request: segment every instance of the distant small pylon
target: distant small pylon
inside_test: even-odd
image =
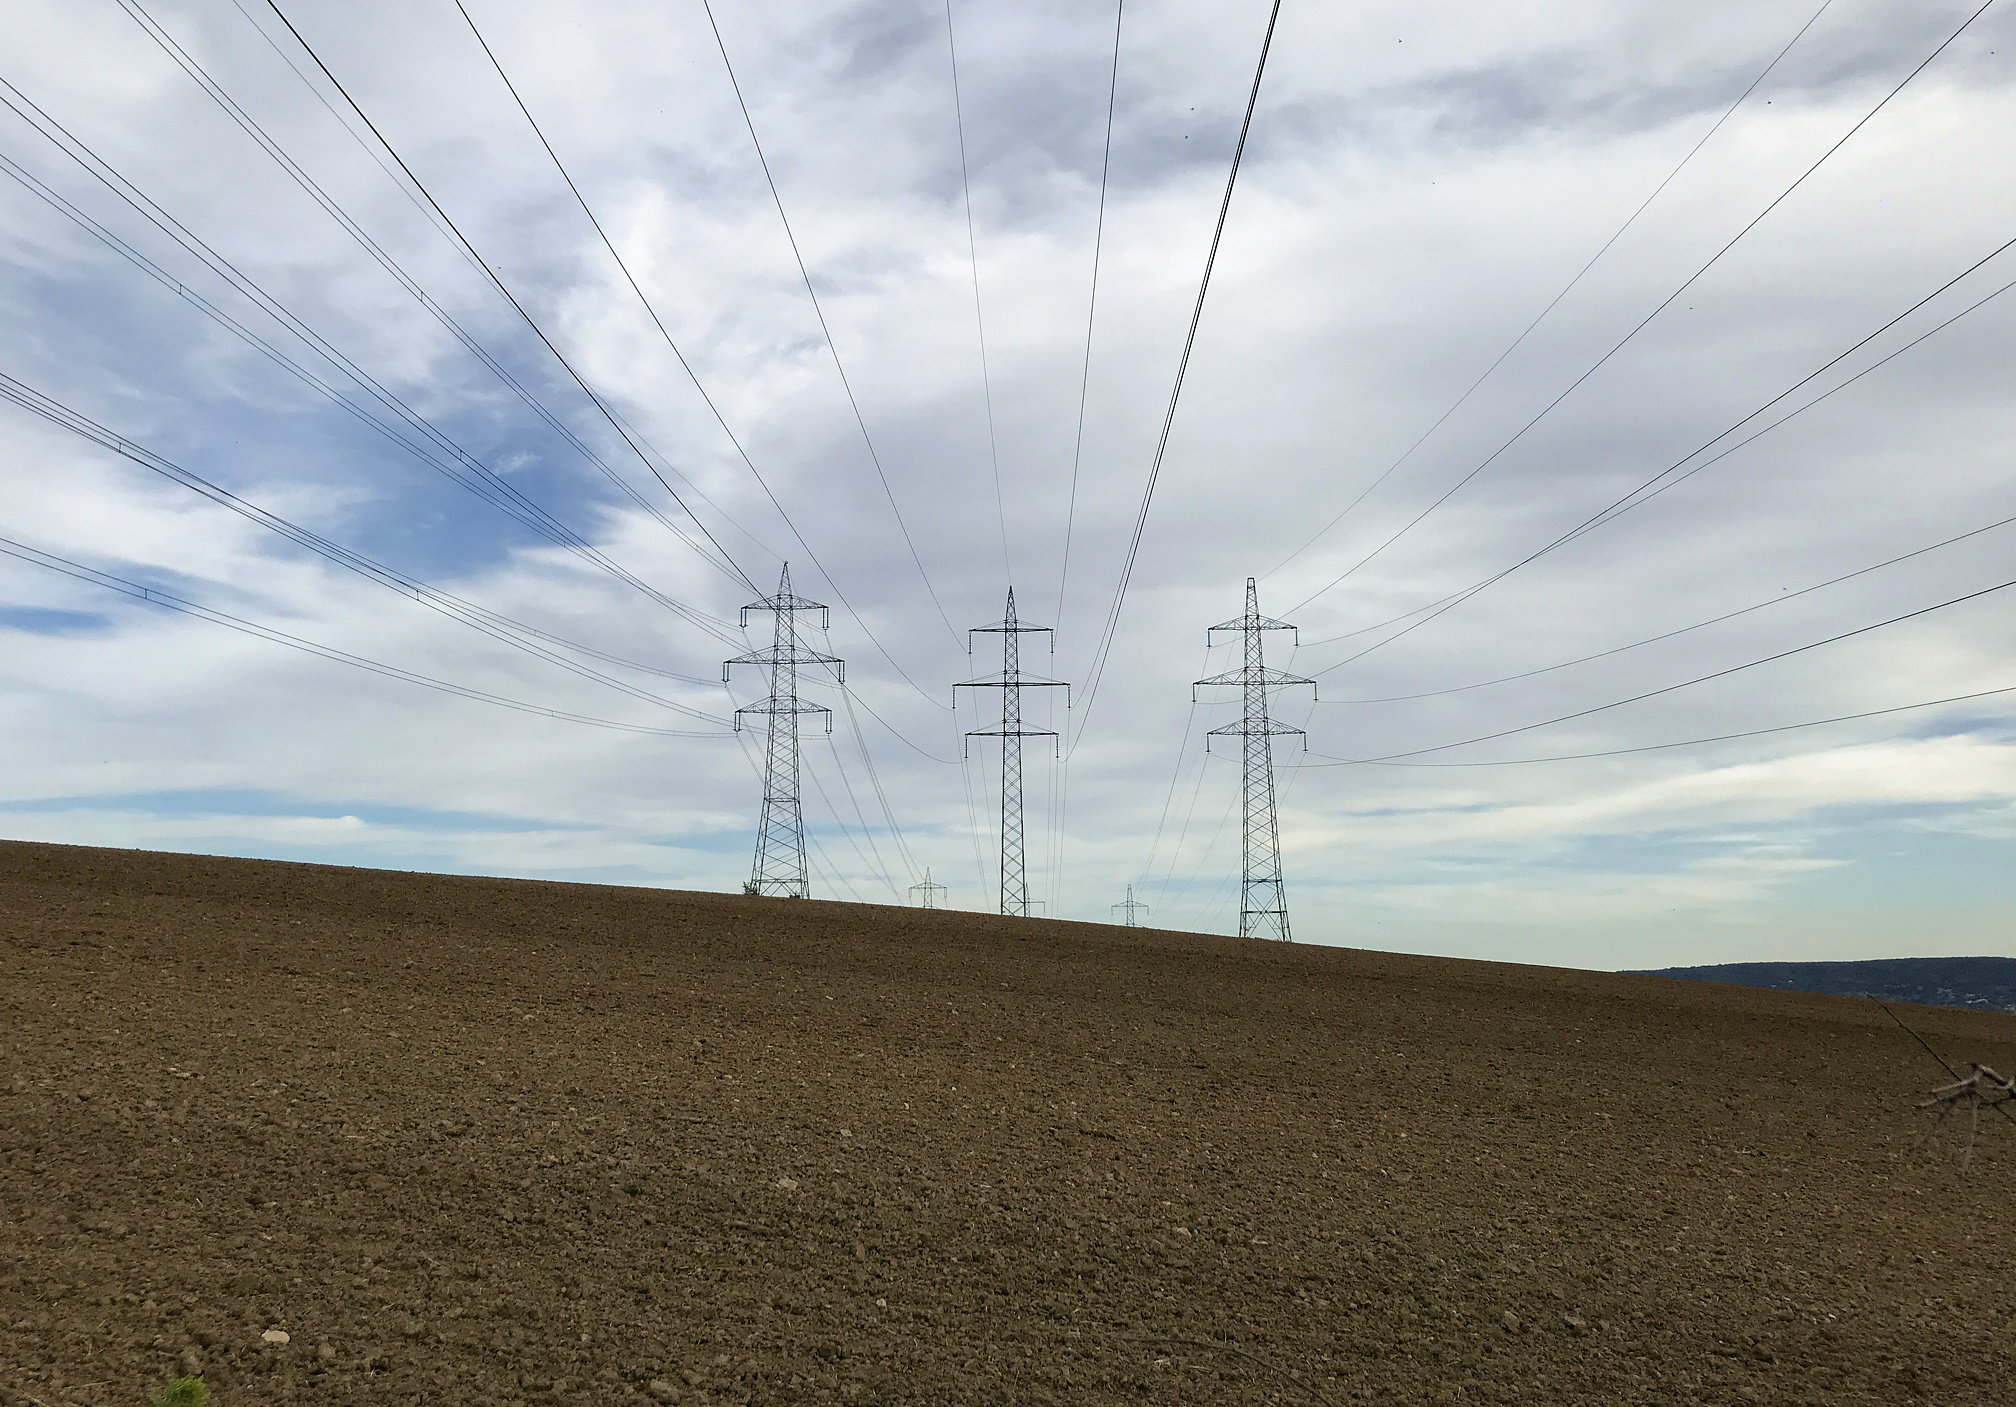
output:
[[[1131,884],[1126,887],[1126,897],[1125,902],[1111,906],[1111,911],[1122,913],[1124,926],[1133,927],[1141,926],[1136,914],[1151,912],[1148,906],[1135,900]]]
[[[932,909],[940,907],[933,896],[946,894],[947,890],[945,886],[937,884],[932,881],[930,870],[927,866],[926,879],[921,883],[910,887],[910,893],[917,895],[921,893],[920,908]]]

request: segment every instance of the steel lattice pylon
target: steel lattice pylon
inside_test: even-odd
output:
[[[1209,736],[1236,736],[1244,738],[1242,777],[1243,801],[1243,858],[1239,936],[1292,941],[1283,880],[1270,740],[1279,735],[1302,735],[1303,730],[1275,722],[1269,717],[1269,689],[1309,683],[1314,693],[1314,681],[1265,668],[1261,641],[1266,630],[1295,630],[1288,624],[1259,614],[1256,579],[1246,579],[1246,606],[1244,616],[1209,628],[1206,636],[1235,630],[1243,635],[1243,666],[1195,682],[1192,695],[1199,686],[1240,686],[1244,706],[1241,720],[1210,731]]]
[[[1135,927],[1140,926],[1137,915],[1144,912],[1149,912],[1149,906],[1136,900],[1133,895],[1132,884],[1126,886],[1126,897],[1123,903],[1110,906],[1110,912],[1122,913],[1124,926]]]
[[[965,737],[997,736],[1002,739],[1000,913],[1023,917],[1029,916],[1024,851],[1024,806],[1020,739],[1029,736],[1057,736],[1053,730],[1024,728],[1021,711],[1022,688],[1063,687],[1069,707],[1069,684],[1023,674],[1019,666],[1019,635],[1023,633],[1052,633],[1049,628],[1020,624],[1016,615],[1013,587],[1008,590],[1005,616],[1001,622],[969,631],[969,653],[973,633],[997,633],[1003,636],[1003,668],[999,677],[985,677],[953,686],[955,695],[958,688],[999,688],[1002,692],[1002,722],[998,728],[969,730]]]
[[[947,891],[946,886],[933,882],[930,870],[927,866],[925,880],[921,883],[910,886],[910,894],[921,894],[920,908],[933,909],[939,906],[934,896],[943,896]]]
[[[830,618],[827,606],[792,594],[787,562],[783,567],[777,593],[743,608],[740,619],[745,628],[751,611],[773,612],[773,646],[730,658],[723,666],[724,684],[734,664],[768,665],[770,693],[763,701],[735,710],[735,728],[740,731],[743,714],[762,715],[768,720],[762,807],[749,893],[798,898],[810,896],[799,786],[798,715],[812,713],[826,715],[828,734],[832,727],[830,709],[802,701],[798,696],[798,667],[807,664],[833,664],[838,680],[844,684],[844,664],[840,659],[803,648],[797,640],[795,617],[799,611],[820,610],[823,627]]]

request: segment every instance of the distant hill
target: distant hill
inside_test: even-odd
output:
[[[1756,962],[1649,970],[1640,974],[1824,994],[1867,995],[1883,999],[1951,1007],[2016,1011],[2016,957],[1928,957],[1844,962]]]

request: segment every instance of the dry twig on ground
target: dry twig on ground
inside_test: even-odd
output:
[[[2000,1107],[2016,1100],[2016,1078],[2005,1078],[1986,1066],[1975,1062],[1969,1075],[1932,1091],[1918,1103],[1918,1108],[1931,1112],[1936,1111],[1928,1139],[1955,1110],[1965,1106],[1969,1112],[1969,1127],[1962,1159],[1963,1169],[1968,1165],[1978,1131],[1980,1111],[1983,1106]],[[2004,1116],[2009,1116],[2009,1110],[2003,1109]]]

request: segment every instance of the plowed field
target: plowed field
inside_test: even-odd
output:
[[[1944,1078],[1931,1056],[1869,1001],[958,913],[0,844],[0,1404],[139,1403],[170,1376],[200,1370],[218,1403],[1094,1403],[2016,1403],[2016,1124],[1989,1117],[1964,1176],[1951,1132],[1924,1144],[1911,1100]],[[1898,1010],[1946,1059],[2016,1067],[2016,1017],[1912,1007]]]

